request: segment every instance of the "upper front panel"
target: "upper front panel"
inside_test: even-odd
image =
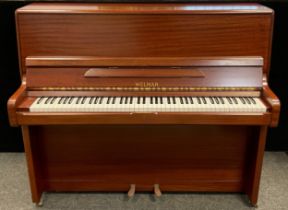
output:
[[[268,72],[273,18],[273,11],[258,5],[241,9],[235,7],[219,9],[205,7],[199,8],[196,4],[175,6],[169,4],[149,5],[117,5],[93,4],[89,5],[83,4],[53,4],[37,4],[25,7],[17,12],[18,38],[22,71],[25,75],[25,58],[29,56],[79,56],[114,57],[177,57],[234,56],[260,56],[264,58],[264,72]]]
[[[144,91],[186,91],[205,90],[254,90],[262,87],[262,68],[263,62],[262,58],[256,57],[217,57],[211,58],[205,57],[167,58],[145,58],[125,57],[119,58],[83,57],[30,57],[26,59],[26,84],[29,89],[52,90],[50,89],[69,90],[79,89],[83,90]]]

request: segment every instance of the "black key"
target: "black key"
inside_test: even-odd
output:
[[[167,100],[168,104],[171,104],[170,97],[167,97]]]
[[[37,104],[40,104],[41,102],[44,98],[43,96],[41,97],[40,98],[37,102]]]
[[[150,104],[153,104],[154,102],[154,97],[150,97]]]
[[[111,98],[112,97],[108,97],[108,99],[106,103],[106,104],[110,104]]]
[[[66,104],[69,100],[70,97],[65,97],[63,104]]]
[[[53,104],[57,97],[52,97],[52,100],[50,100],[50,104]]]
[[[232,101],[230,97],[226,97],[227,101],[228,99],[229,104],[232,104]]]
[[[112,97],[112,104],[115,104],[116,98],[117,97]],[[125,99],[126,99],[126,98],[125,97]]]
[[[71,104],[74,98],[73,96],[71,97],[70,98],[68,102],[68,104]],[[53,103],[53,102],[52,101],[52,103]]]
[[[186,97],[182,97],[183,103],[186,104],[187,104]]]
[[[184,103],[182,97],[180,97],[180,103],[183,104]]]
[[[155,104],[158,104],[158,97],[155,97]]]
[[[255,103],[256,105],[256,102],[251,96],[250,99],[254,105]]]
[[[84,97],[83,98],[81,102],[81,104],[84,104],[87,98],[86,96]]]
[[[82,97],[78,97],[76,103],[77,104],[79,104],[81,99],[82,99]],[[59,105],[59,102],[58,103]]]
[[[57,97],[53,97],[51,101],[50,100],[50,104],[54,104],[54,100],[55,101]]]
[[[176,98],[174,97],[172,97],[173,101],[173,104],[176,104]]]
[[[64,99],[65,99],[65,97],[61,97],[61,98],[58,102],[58,104],[62,104]]]
[[[130,97],[130,104],[134,103],[133,102],[133,97]]]
[[[232,97],[233,102],[236,104],[238,104],[238,102],[236,98],[234,97]]]
[[[207,102],[205,98],[203,97],[201,97],[201,98],[205,105],[206,103],[207,105]]]
[[[209,97],[211,104],[214,104],[215,103],[212,97]]]
[[[97,104],[99,99],[101,99],[97,96],[95,100],[94,99],[94,104]]]
[[[137,97],[137,104],[140,104],[141,100],[141,97]]]
[[[94,97],[91,97],[89,101],[89,104],[92,104]]]
[[[241,97],[240,98],[241,102],[244,104],[246,104],[245,100]]]
[[[193,99],[190,95],[189,100],[190,98],[190,103],[193,104],[194,104]]]
[[[163,97],[160,97],[160,104],[163,104]]]
[[[216,101],[216,104],[219,104],[219,101],[217,97],[212,98]]]
[[[57,97],[53,97],[51,101],[50,100],[50,104],[53,104]]]
[[[197,100],[198,104],[202,104],[202,103],[199,97],[197,97]]]
[[[128,97],[124,97],[124,104],[128,104]],[[114,100],[112,101],[113,104],[115,103],[113,102]],[[113,98],[114,99],[114,98]]]
[[[186,105],[187,104],[189,104],[188,98],[186,97],[184,97]]]
[[[250,102],[249,98],[245,97],[244,100],[249,104],[251,104],[251,100]]]
[[[221,104],[225,104],[223,98],[222,97],[218,97],[221,103]]]
[[[92,104],[96,104],[99,97],[93,97],[93,99]]]
[[[146,97],[143,97],[143,104],[146,104]]]
[[[121,97],[120,100],[120,104],[123,104],[123,97]]]
[[[104,97],[100,97],[99,102],[99,104],[102,104],[103,98]]]
[[[53,97],[48,97],[45,101],[44,103],[47,104],[52,98]]]

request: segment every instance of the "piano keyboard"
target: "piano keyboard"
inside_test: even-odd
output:
[[[30,107],[30,112],[266,112],[266,107],[260,99],[255,97],[185,97],[112,97],[98,97],[38,97]]]

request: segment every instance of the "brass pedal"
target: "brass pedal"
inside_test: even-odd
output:
[[[132,184],[131,183],[130,188],[127,194],[129,198],[132,198],[133,197],[135,193],[136,185],[134,184]]]
[[[160,189],[160,188],[159,184],[154,184],[154,195],[157,197],[161,197],[162,193]]]

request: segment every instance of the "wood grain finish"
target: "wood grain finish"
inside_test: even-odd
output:
[[[273,17],[272,10],[266,10],[262,14],[261,10],[257,10],[257,15],[253,14],[253,10],[248,12],[244,10],[240,13],[232,11],[222,13],[208,10],[199,15],[199,11],[190,11],[188,13],[183,10],[181,14],[171,12],[164,14],[160,12],[169,8],[169,4],[164,4],[152,13],[134,13],[129,13],[129,7],[124,5],[118,8],[121,13],[109,13],[109,7],[101,6],[102,11],[108,10],[100,14],[86,7],[89,12],[84,15],[75,14],[70,10],[61,10],[55,13],[49,11],[49,7],[38,5],[36,12],[29,12],[33,9],[33,5],[19,10],[16,13],[18,35],[19,49],[23,74],[25,74],[25,59],[29,56],[80,56],[113,57],[186,57],[203,56],[201,57],[222,56],[260,56],[264,58],[264,72],[268,73],[270,58]],[[189,4],[181,6],[189,6]]]
[[[213,126],[203,125],[187,126],[175,125],[167,126],[163,125],[153,126],[134,125],[128,126],[124,125],[104,126],[80,125],[70,126],[50,126],[30,126],[30,132],[38,133],[41,140],[33,142],[38,149],[38,157],[42,164],[40,171],[42,180],[46,189],[60,191],[67,190],[71,191],[80,190],[89,191],[93,190],[102,191],[128,191],[130,184],[135,183],[138,191],[152,191],[154,183],[159,183],[163,191],[225,191],[238,192],[244,190],[243,184],[247,178],[244,176],[246,172],[246,154],[251,136],[255,129],[248,126]],[[70,130],[77,130],[76,134]],[[85,144],[82,143],[85,138]]]
[[[280,113],[281,106],[279,98],[275,95],[275,94],[269,87],[267,82],[267,78],[266,75],[264,75],[263,80],[263,95],[265,99],[266,102],[271,106],[272,110],[271,109],[272,115],[271,123],[270,125],[271,127],[275,127],[277,126],[279,121]]]
[[[183,112],[184,113],[155,113],[151,112],[147,113],[81,113],[71,113],[67,112],[63,113],[32,113],[25,111],[19,111],[17,114],[18,121],[20,125],[55,125],[59,124],[63,125],[68,124],[70,125],[75,124],[131,124],[129,125],[138,124],[143,124],[147,125],[152,124],[190,124],[231,125],[266,125],[270,123],[271,117],[270,113],[261,113],[257,114],[253,113],[249,114],[237,113],[221,113],[217,112],[213,113],[195,113],[191,112],[187,113]]]
[[[126,69],[124,70],[120,69],[104,70],[106,75],[108,74],[111,76],[104,77],[102,72],[102,77],[86,77],[85,74],[91,67],[74,68],[72,67],[60,68],[28,68],[26,74],[27,88],[52,87],[132,87],[148,87],[152,88],[169,87],[173,88],[182,87],[230,87],[239,88],[243,87],[248,88],[262,88],[262,67],[221,67],[215,66],[213,67],[200,67],[181,69],[176,69],[172,68],[168,69],[159,69],[155,70],[148,68],[145,70]],[[197,77],[190,77],[190,72],[194,71],[200,72],[200,74],[193,74]],[[118,74],[113,74],[116,70]],[[152,74],[153,70],[156,74]],[[139,73],[139,71],[144,71]]]
[[[35,132],[30,133],[30,129],[29,126],[22,126],[22,132],[25,151],[27,163],[28,173],[30,182],[30,186],[32,193],[32,201],[36,203],[39,203],[43,192],[43,184],[41,180],[40,170],[42,164],[38,158],[39,158],[38,154],[39,150],[37,146],[33,141],[38,140]]]
[[[24,82],[18,89],[9,99],[7,103],[7,108],[9,120],[9,122],[11,126],[15,126],[19,125],[17,121],[17,119],[16,112],[19,105],[24,99],[27,94],[26,90],[26,86]]]
[[[250,159],[249,163],[247,163],[247,168],[248,166],[249,170],[247,170],[247,177],[246,182],[247,182],[245,186],[246,187],[245,191],[248,195],[252,206],[257,206],[258,197],[260,182],[264,153],[266,141],[267,130],[267,126],[262,126],[259,128],[259,134],[257,135],[252,136],[253,140],[251,139],[250,145],[251,149],[250,150],[253,154]]]
[[[273,10],[256,4],[240,4],[244,9],[237,9],[237,4],[215,4],[209,10],[195,9],[197,4],[62,4],[53,3],[49,4],[32,4],[17,10],[16,15],[20,65],[23,85],[9,100],[8,107],[11,125],[22,125],[33,202],[38,203],[43,191],[128,191],[132,183],[136,185],[136,191],[153,191],[156,183],[164,194],[166,191],[189,192],[193,191],[226,192],[243,192],[247,194],[252,204],[256,205],[257,201],[267,126],[276,126],[279,116],[280,102],[267,84],[266,76],[269,72],[273,18]],[[29,113],[29,108],[37,96],[128,96],[163,96],[167,95],[174,96],[188,95],[199,96],[260,96],[269,109],[264,113],[144,113]],[[135,87],[137,82],[151,82],[161,87],[192,87],[191,92],[180,88],[173,91],[118,91],[109,87]],[[193,78],[179,78],[178,75],[189,76],[196,76],[201,72],[201,77]],[[94,77],[88,78],[84,76],[87,71]],[[120,73],[110,68],[121,68]],[[174,69],[181,67],[181,72]],[[150,79],[143,81],[143,76]]]

